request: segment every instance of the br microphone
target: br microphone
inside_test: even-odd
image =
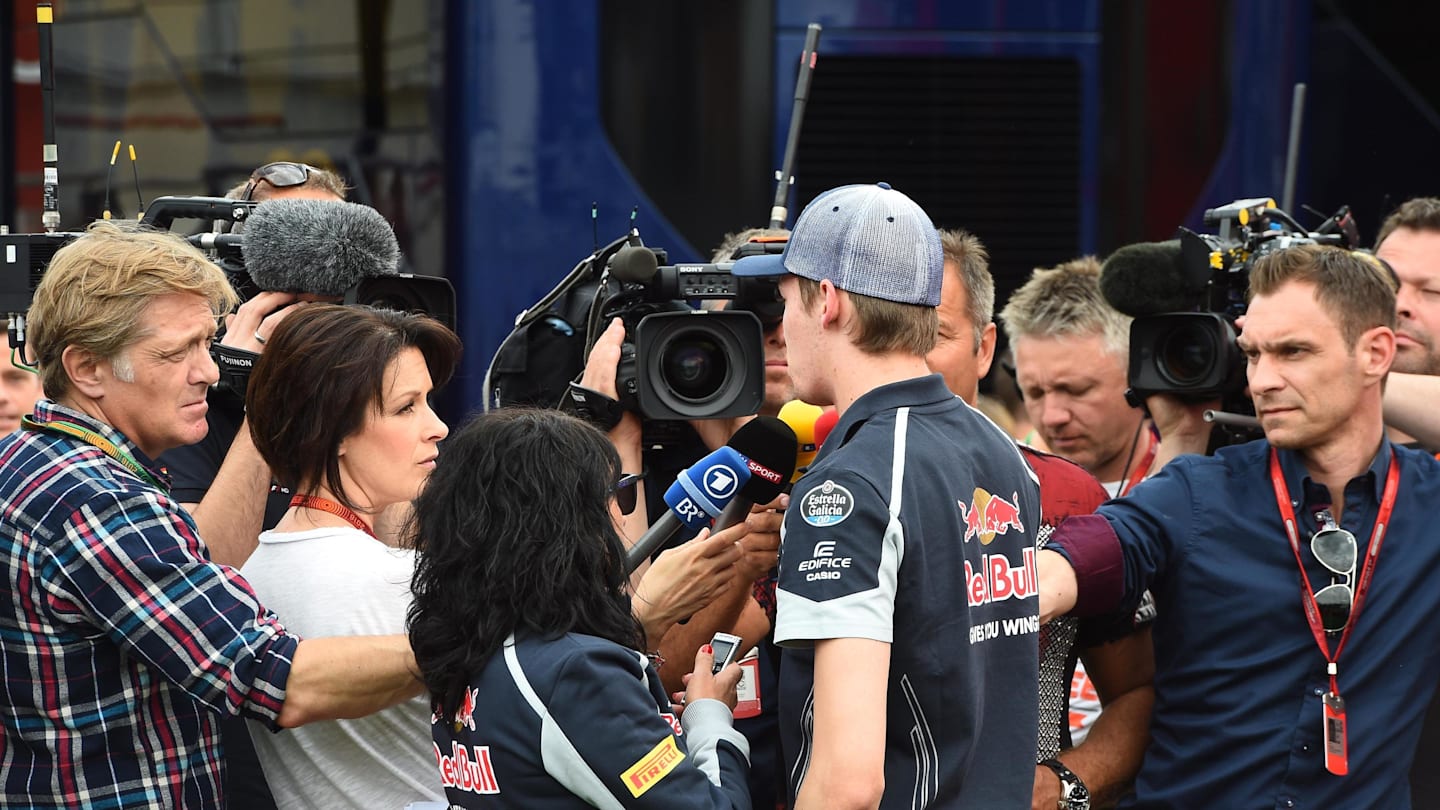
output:
[[[798,445],[797,455],[792,483],[800,478],[812,463],[820,444],[816,437],[816,422],[824,412],[822,408],[799,400],[791,400],[783,405],[777,416],[794,431]]]
[[[698,530],[718,517],[752,475],[745,458],[731,446],[724,446],[706,456],[681,472],[663,496],[668,509],[634,544],[626,553],[626,574],[633,572],[658,549],[670,542],[684,529]]]
[[[716,521],[715,530],[722,530],[743,521],[754,504],[770,502],[780,495],[790,483],[795,470],[798,455],[796,433],[782,419],[762,415],[752,419],[735,432],[727,446],[739,451],[750,474],[749,479],[740,487],[739,494],[724,510]]]
[[[282,198],[259,203],[247,219],[242,250],[245,266],[252,280],[261,290],[308,293],[329,296],[343,296],[363,279],[397,275],[400,251],[393,229],[380,213],[368,206],[338,201]]]

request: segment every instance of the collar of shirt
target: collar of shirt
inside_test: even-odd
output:
[[[1293,507],[1299,512],[1303,507],[1309,513],[1310,507],[1345,502],[1348,493],[1326,493],[1320,484],[1312,479],[1299,454],[1295,451],[1276,448]],[[1374,502],[1378,504],[1383,494],[1384,483],[1392,455],[1392,446],[1389,438],[1383,438],[1366,471],[1351,479],[1346,486],[1347,492],[1358,486],[1364,486]]]
[[[887,384],[874,388],[857,399],[845,412],[839,420],[830,435],[837,438],[833,441],[828,439],[821,448],[812,466],[846,442],[856,427],[877,413],[903,406],[921,406],[938,403],[959,401],[957,397],[947,388],[941,375],[932,374]]]
[[[108,440],[138,463],[168,490],[171,480],[167,470],[150,458],[135,444],[115,428],[80,411],[48,399],[41,399],[36,405],[32,417],[34,421],[42,425],[58,421],[70,422],[92,431]],[[84,441],[76,437],[75,441]]]

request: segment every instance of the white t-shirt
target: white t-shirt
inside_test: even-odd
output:
[[[427,698],[419,697],[364,718],[318,722],[276,733],[251,720],[251,736],[271,790],[280,808],[404,807],[412,801],[444,801],[430,748],[420,744],[430,739],[430,708]],[[348,527],[292,532],[263,532],[258,547],[241,569],[264,605],[275,612],[287,628],[305,638],[403,633],[415,558],[414,551],[389,548],[363,532]]]

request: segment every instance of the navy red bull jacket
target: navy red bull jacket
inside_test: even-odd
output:
[[[749,809],[748,744],[731,726],[731,710],[718,700],[690,702],[680,720],[674,716],[660,680],[643,654],[597,637],[573,633],[554,640],[512,637],[471,681],[462,708],[451,718],[432,717],[432,736],[439,775],[453,808],[648,808],[674,810],[722,808]]]

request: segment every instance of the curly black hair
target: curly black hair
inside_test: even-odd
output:
[[[445,442],[437,468],[415,504],[409,532],[418,551],[407,626],[412,647],[435,709],[445,717],[457,711],[465,689],[512,633],[556,638],[570,631],[597,636],[638,650],[644,635],[625,594],[624,547],[613,522],[610,504],[621,467],[618,456],[605,435],[577,418],[553,410],[514,408],[478,415]]]

